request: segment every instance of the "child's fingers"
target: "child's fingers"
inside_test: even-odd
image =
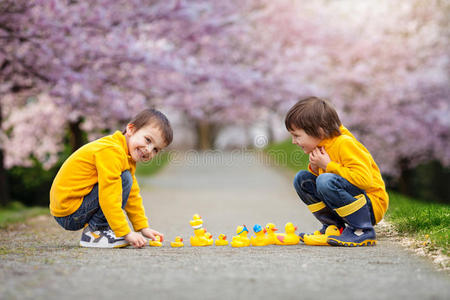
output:
[[[150,233],[149,232],[148,237],[154,241],[156,240],[156,238],[154,234],[152,233]]]
[[[317,147],[315,149],[314,147],[312,154],[313,152],[313,156],[317,157],[320,153],[320,151]]]
[[[145,246],[146,242],[144,238],[142,237],[140,238],[139,239],[137,244],[139,249],[140,248],[141,248]]]

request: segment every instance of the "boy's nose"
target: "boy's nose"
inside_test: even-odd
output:
[[[149,154],[153,153],[154,147],[151,143],[149,146],[148,144],[147,150]]]

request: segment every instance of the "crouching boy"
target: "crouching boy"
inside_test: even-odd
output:
[[[302,170],[297,174],[294,180],[295,189],[301,199],[324,227],[317,231],[312,235],[324,235],[328,226],[333,225],[340,229],[341,234],[330,235],[326,239],[327,243],[334,246],[367,246],[376,244],[376,235],[373,226],[382,219],[388,207],[389,200],[380,171],[370,153],[342,124],[334,107],[326,100],[315,97],[299,100],[288,112],[285,119],[285,126],[292,136],[292,143],[302,148],[305,153],[309,155],[308,171]],[[303,241],[305,234],[301,232],[300,236]]]
[[[138,183],[135,176],[136,163],[149,161],[164,148],[171,143],[173,134],[169,121],[161,112],[153,109],[145,109],[130,121],[123,132],[119,131],[87,144],[76,151],[65,161],[55,178],[50,191],[50,211],[57,221],[64,229],[73,231],[83,229],[80,241],[81,247],[112,248],[123,247],[130,244],[137,248],[143,247],[147,241],[144,237],[155,240],[157,235],[163,241],[164,235],[149,227]],[[126,218],[127,215],[135,231],[131,230]]]

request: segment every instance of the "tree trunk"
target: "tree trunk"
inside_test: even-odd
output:
[[[398,182],[398,188],[399,192],[405,195],[407,195],[411,196],[415,193],[410,189],[414,188],[412,186],[412,178],[413,172],[409,166],[409,160],[405,158],[403,158],[399,160],[400,176]]]
[[[196,122],[197,138],[197,149],[200,150],[206,150],[213,149],[216,136],[217,132],[217,129],[215,125],[207,121],[201,120],[197,120]]]
[[[72,149],[72,153],[74,152],[82,146],[84,145],[83,137],[83,133],[80,127],[80,125],[82,122],[81,118],[75,122],[71,122],[69,123],[70,133],[70,144]]]
[[[272,121],[269,116],[269,118],[267,122],[267,143],[269,144],[273,143],[274,139],[274,133]]]
[[[6,170],[4,166],[4,153],[2,149],[0,147],[0,206],[5,206],[8,204],[10,200],[8,184],[7,183]],[[1,102],[0,104],[0,128],[1,130],[2,120],[2,111]]]

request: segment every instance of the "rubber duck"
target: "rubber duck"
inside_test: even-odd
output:
[[[207,232],[207,230],[205,227],[204,231],[205,229],[205,236],[208,240],[208,245],[213,245],[214,241],[213,242],[213,237],[211,233]]]
[[[219,238],[215,240],[215,245],[218,246],[225,246],[229,244],[228,240],[226,240],[226,235],[222,234],[221,234],[217,237]]]
[[[266,231],[267,233],[266,237],[268,244],[269,245],[276,244],[276,236],[275,231],[279,231],[278,230],[275,225],[276,224],[271,223],[267,223],[266,226]]]
[[[305,234],[303,238],[303,240],[306,245],[321,246],[329,246],[328,242],[327,244],[327,239],[329,235],[337,236],[341,235],[341,232],[337,226],[333,225],[329,225],[326,230],[324,234]]]
[[[244,225],[240,226],[238,226],[236,231],[237,235],[232,238],[231,245],[233,247],[246,247],[250,245],[250,239],[247,237],[248,231],[247,227]]]
[[[254,224],[253,231],[254,231],[256,236],[255,237],[251,237],[251,245],[254,246],[264,246],[269,245],[269,239],[267,239],[266,233],[266,229],[264,228],[262,228],[262,226],[258,224],[256,224],[255,226]]]
[[[176,236],[174,241],[170,243],[171,247],[183,247],[184,245],[183,240],[180,236]]]
[[[149,241],[149,245],[153,247],[161,247],[162,245],[161,239],[160,236],[156,236],[155,239],[156,240],[151,240]]]
[[[205,228],[203,228],[203,221],[199,215],[195,213],[192,220],[190,220],[190,224],[194,230],[194,236],[191,236],[190,239],[191,246],[209,246],[213,244],[213,239],[207,237]]]
[[[298,235],[294,233],[297,229],[296,225],[295,227],[291,222],[287,222],[285,226],[285,234],[276,234],[276,245],[294,245],[298,244],[300,240]]]

